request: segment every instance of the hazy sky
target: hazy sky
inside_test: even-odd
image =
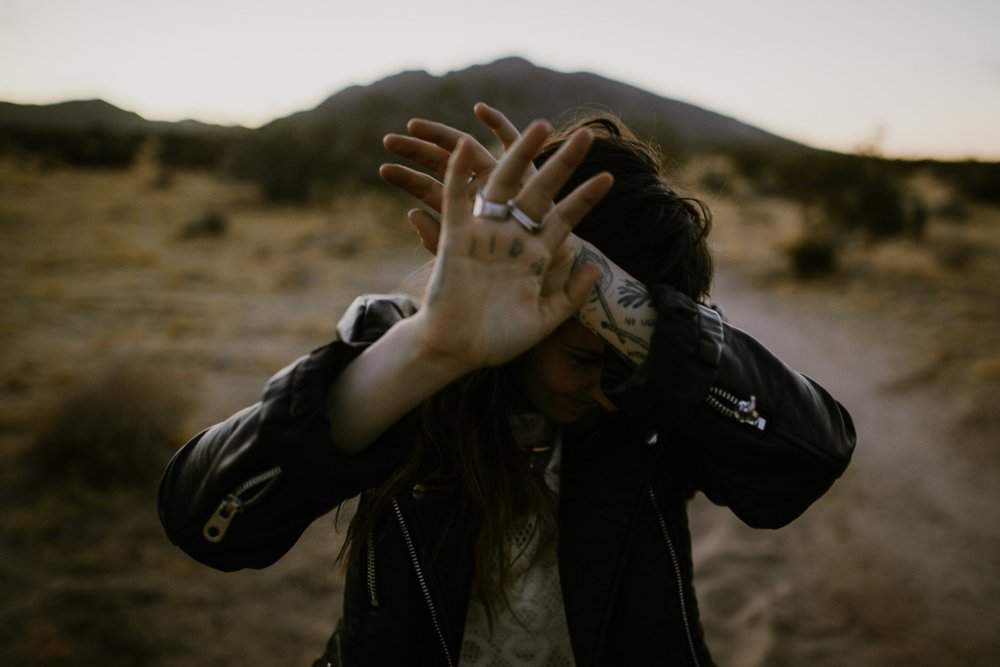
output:
[[[440,0],[0,0],[0,101],[42,103],[98,97],[154,120],[188,119],[253,126],[313,106],[349,84],[366,84],[408,68],[440,73],[516,54],[560,71],[591,71],[719,112],[814,146],[846,151],[875,142],[887,155],[1000,159],[1000,3],[995,0],[836,0],[725,0],[677,3],[664,0],[509,0],[505,2]]]

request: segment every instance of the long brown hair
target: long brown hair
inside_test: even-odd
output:
[[[420,430],[414,446],[399,469],[380,487],[372,491],[365,506],[351,522],[341,554],[348,562],[363,562],[369,533],[374,530],[376,519],[391,511],[392,497],[410,491],[417,482],[429,493],[446,493],[455,511],[452,523],[461,535],[474,541],[473,587],[486,610],[490,624],[500,606],[511,606],[507,594],[515,575],[514,564],[520,555],[510,549],[520,519],[529,516],[536,517],[533,525],[543,547],[555,538],[556,515],[552,500],[539,476],[531,471],[526,453],[517,446],[509,419],[513,398],[511,386],[513,367],[479,370],[457,381],[428,400],[419,408]]]
[[[593,244],[606,256],[636,279],[648,285],[655,283],[670,285],[693,299],[700,300],[709,296],[713,272],[713,261],[707,240],[711,227],[711,213],[700,199],[680,194],[670,185],[660,152],[653,144],[641,141],[618,119],[607,114],[590,114],[581,116],[553,135],[535,161],[540,164],[550,157],[568,136],[578,129],[585,127],[595,134],[595,140],[583,162],[575,171],[556,197],[561,198],[592,176],[606,170],[614,176],[613,187],[588,213],[573,230],[575,234]]]

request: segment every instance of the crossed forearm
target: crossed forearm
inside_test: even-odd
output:
[[[657,315],[650,294],[645,286],[607,258],[589,243],[583,241],[577,253],[574,266],[586,263],[596,264],[602,271],[602,277],[596,286],[588,302],[576,316],[585,326],[611,346],[633,365],[640,365],[648,355],[650,341]]]
[[[360,451],[389,424],[394,422],[423,400],[469,370],[449,363],[445,355],[426,353],[427,345],[421,344],[420,321],[427,313],[422,312],[399,323],[344,369],[331,387],[327,412],[331,426],[331,435],[340,448],[347,451]],[[597,265],[602,270],[602,277],[595,287],[589,300],[577,314],[579,320],[635,366],[646,360],[656,315],[649,293],[644,286],[586,242],[573,239],[576,250],[575,265],[589,263]],[[378,401],[359,398],[378,396]]]

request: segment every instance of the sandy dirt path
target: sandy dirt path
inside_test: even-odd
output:
[[[812,293],[779,294],[756,291],[731,275],[723,275],[714,293],[731,322],[755,336],[790,364],[827,387],[853,414],[859,435],[859,446],[846,476],[799,520],[781,531],[753,531],[741,525],[726,512],[700,499],[692,507],[699,589],[709,640],[720,664],[738,667],[763,665],[884,666],[995,665],[1000,657],[1000,621],[995,608],[1000,596],[1000,490],[995,443],[988,433],[963,432],[957,427],[967,407],[968,393],[934,383],[910,382],[926,362],[913,354],[904,324],[890,314],[865,316]]]

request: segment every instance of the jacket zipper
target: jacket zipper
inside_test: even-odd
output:
[[[374,532],[370,529],[367,536],[367,552],[366,565],[367,587],[370,606],[374,608],[380,607],[375,581],[375,551]]]
[[[720,414],[741,423],[753,426],[762,432],[766,426],[766,420],[758,412],[756,408],[756,396],[752,394],[748,400],[742,400],[730,392],[713,386],[709,389],[709,393],[706,397],[706,403]]]
[[[251,507],[263,497],[282,471],[281,466],[277,466],[245,481],[236,487],[219,505],[205,524],[202,531],[204,538],[211,543],[221,542],[236,515],[245,511]],[[242,496],[257,487],[262,487],[247,499]]]
[[[696,651],[688,615],[684,591],[683,578],[679,560],[664,517],[654,491],[651,487],[649,493],[653,508],[672,561],[678,588],[678,593],[681,613],[690,653],[695,667],[701,667]]]
[[[419,585],[430,613],[431,619],[445,655],[446,661],[449,667],[455,667],[440,624],[439,618],[414,546],[410,533],[406,524],[400,507],[396,498],[392,498],[392,505],[403,535],[418,581]]]

